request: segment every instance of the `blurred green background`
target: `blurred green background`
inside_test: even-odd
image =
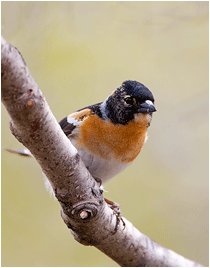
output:
[[[152,123],[148,131],[149,138],[140,155],[129,168],[105,185],[106,197],[120,204],[123,216],[129,220],[142,232],[165,247],[169,248],[186,257],[208,266],[208,139],[208,92],[209,82],[208,51],[209,11],[208,2],[2,2],[2,35],[21,52],[34,78],[43,92],[57,120],[82,107],[102,101],[125,80],[132,79],[143,83],[154,93],[158,112],[154,114]],[[57,202],[46,192],[40,167],[34,159],[26,159],[2,151],[2,266],[117,266],[117,264],[93,247],[85,247],[75,241],[60,217],[60,208]],[[9,116],[2,106],[2,147],[22,148],[9,131]]]

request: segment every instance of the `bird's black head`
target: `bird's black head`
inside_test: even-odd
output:
[[[154,104],[154,98],[150,90],[142,84],[136,81],[126,80],[128,81],[123,82],[121,86],[114,91],[101,105],[106,115],[113,123],[125,125],[129,122],[134,119],[136,114],[151,114],[156,111]]]

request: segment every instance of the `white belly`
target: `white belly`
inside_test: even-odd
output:
[[[89,171],[93,177],[101,179],[103,183],[104,183],[112,178],[121,172],[127,167],[131,164],[129,163],[125,163],[117,161],[113,159],[109,160],[104,159],[98,156],[90,154],[90,153],[85,150],[82,151],[77,148],[76,143],[75,145],[73,138],[71,141],[78,151],[81,158],[86,167]]]

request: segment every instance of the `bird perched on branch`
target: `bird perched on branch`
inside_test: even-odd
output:
[[[154,103],[154,98],[150,90],[142,84],[136,81],[129,80],[122,83],[122,85],[113,91],[111,95],[103,102],[88,106],[73,113],[64,118],[59,124],[66,135],[78,151],[85,166],[100,185],[111,179],[130,165],[140,152],[147,139],[147,129],[150,125],[152,119],[152,115],[156,110]],[[113,233],[116,233],[120,220],[125,224],[121,215],[120,206],[116,203],[104,198],[107,203],[113,210],[117,217],[116,226]]]
[[[82,160],[86,167],[97,182],[101,185],[121,172],[133,162],[140,152],[147,139],[147,129],[150,125],[152,119],[152,115],[156,110],[154,103],[154,97],[150,90],[142,84],[136,81],[129,80],[122,83],[122,85],[113,91],[104,102],[88,106],[73,113],[61,120],[59,124],[66,135],[77,149]],[[122,219],[119,205],[105,198],[105,200],[113,210],[117,217],[116,227],[114,233],[117,231],[119,222]],[[32,156],[29,150],[17,150],[5,149],[23,156]],[[50,182],[46,179],[46,186],[50,189]]]

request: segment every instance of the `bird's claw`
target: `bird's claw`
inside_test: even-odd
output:
[[[125,223],[122,217],[121,210],[120,211],[120,206],[119,204],[105,198],[104,199],[105,201],[113,211],[116,216],[116,225],[114,231],[111,232],[114,234],[118,231],[118,230],[121,219],[124,227],[123,230],[125,229]]]

